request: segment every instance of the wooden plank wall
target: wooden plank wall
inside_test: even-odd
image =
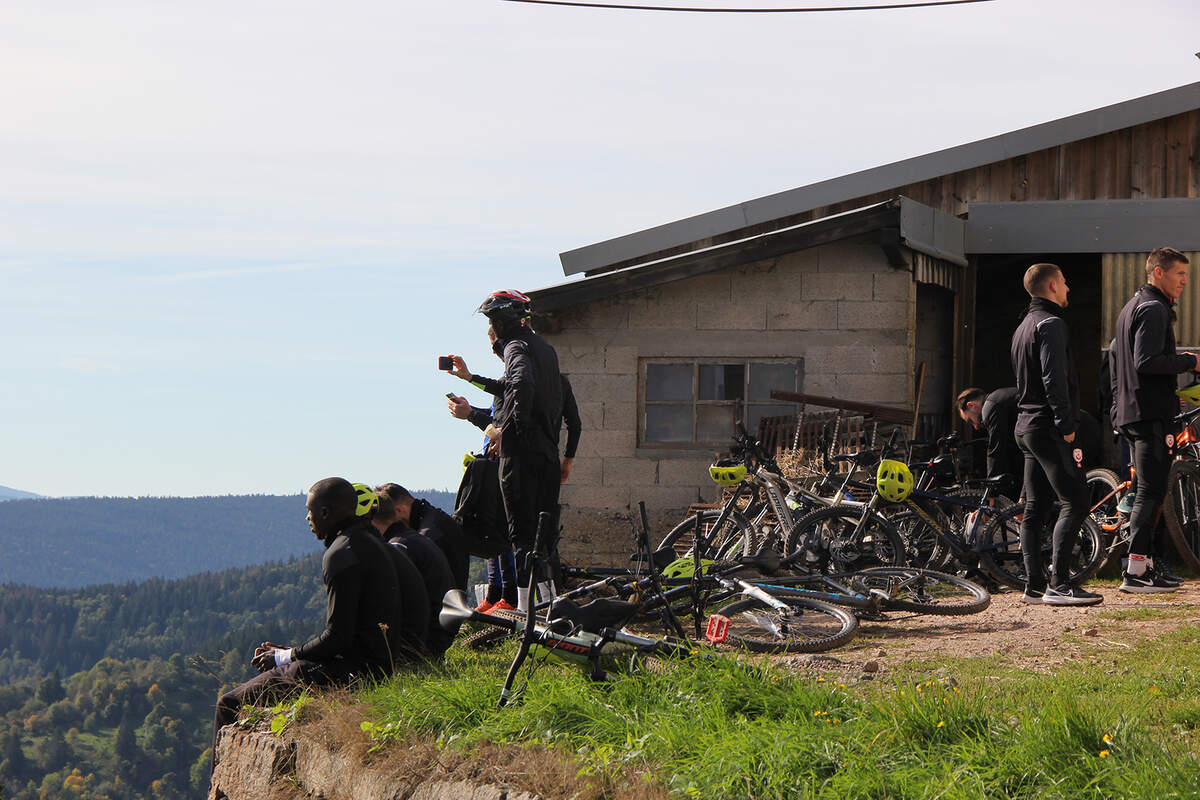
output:
[[[918,183],[900,186],[758,225],[658,253],[653,257],[663,257],[778,229],[904,195],[925,204],[959,216],[966,214],[968,202],[993,202],[1111,199],[1200,198],[1200,108],[1186,113],[938,177]],[[610,266],[606,270],[648,260],[643,255],[634,261]]]

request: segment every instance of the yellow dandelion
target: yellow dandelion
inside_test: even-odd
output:
[[[1102,737],[1102,741],[1106,744],[1111,744],[1113,740],[1112,734],[1106,734]]]
[[[838,683],[837,686],[840,688],[846,688],[846,684],[842,683]]]
[[[822,676],[818,676],[817,678],[817,682],[824,682],[825,680],[826,679]]]
[[[827,713],[821,710],[817,710],[813,712],[813,717],[818,717],[826,714]]]
[[[945,725],[944,721],[939,721],[936,727],[939,728],[945,727],[943,726]]]
[[[947,698],[943,698],[944,705],[949,703],[949,699]]]
[[[836,724],[840,724],[841,721],[840,718],[833,718],[832,722]]]
[[[898,695],[902,697],[906,695],[905,694],[904,690],[900,690]]]
[[[1106,749],[1099,752],[1099,757],[1102,758],[1106,758],[1110,755],[1110,751]]]

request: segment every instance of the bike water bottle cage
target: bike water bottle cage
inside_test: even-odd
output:
[[[730,459],[722,459],[709,466],[709,476],[717,485],[730,487],[735,486],[745,480],[747,473],[746,464]]]
[[[894,503],[903,502],[912,492],[914,485],[913,477],[909,468],[905,463],[895,460],[885,459],[880,462],[876,477],[876,486],[881,496],[888,501]]]
[[[1185,400],[1192,405],[1200,405],[1200,382],[1184,388],[1175,390],[1176,395]]]
[[[357,502],[355,512],[356,516],[360,517],[364,517],[377,508],[379,501],[378,497],[374,491],[368,486],[362,483],[354,483],[353,486],[357,495]]]
[[[673,579],[690,578],[694,576],[694,561],[692,557],[684,557],[675,560],[662,570],[662,578]],[[702,574],[708,574],[715,562],[710,559],[701,559],[701,568]]]

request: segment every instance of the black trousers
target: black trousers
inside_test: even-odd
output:
[[[346,686],[359,677],[373,677],[376,673],[355,660],[334,659],[322,662],[299,660],[285,666],[276,667],[260,674],[220,696],[216,705],[213,733],[212,756],[212,766],[214,770],[217,762],[216,754],[217,736],[220,729],[236,720],[241,707],[264,699],[279,701],[298,694],[306,687]]]
[[[1024,488],[1026,504],[1021,526],[1021,546],[1029,588],[1042,591],[1045,587],[1042,557],[1043,533],[1056,496],[1061,504],[1059,514],[1053,530],[1051,546],[1050,586],[1059,587],[1068,584],[1069,568],[1069,554],[1088,510],[1088,495],[1085,473],[1075,455],[1076,443],[1067,443],[1055,430],[1036,430],[1015,436],[1024,457]]]
[[[1121,430],[1132,446],[1132,462],[1136,470],[1137,490],[1130,518],[1130,540],[1129,553],[1151,557],[1155,551],[1155,533],[1166,489],[1167,476],[1173,455],[1174,428],[1167,423],[1157,420],[1146,420],[1122,426]]]
[[[551,513],[551,522],[546,541],[542,542],[541,555],[550,557],[552,564],[557,562],[558,518],[558,505],[561,471],[559,462],[536,453],[501,457],[499,468],[500,486],[509,528],[509,537],[516,551],[519,586],[526,586],[529,578],[529,553],[534,549],[539,512]],[[539,581],[551,576],[558,570],[552,567],[552,575],[539,576]]]

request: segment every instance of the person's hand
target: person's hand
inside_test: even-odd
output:
[[[1072,433],[1064,436],[1064,441],[1068,443],[1073,443],[1076,437],[1076,433],[1072,431]]]
[[[450,374],[463,380],[469,381],[473,376],[468,369],[463,357],[456,355],[451,356],[453,364]]]
[[[1192,369],[1193,373],[1200,373],[1200,356],[1195,353],[1188,353],[1193,356],[1194,362]]]
[[[275,651],[278,649],[283,649],[269,642],[264,642],[256,648],[255,654],[251,661],[252,666],[256,668],[260,673],[265,672],[275,667]]]
[[[570,474],[573,462],[573,458],[564,457],[561,461],[560,470],[560,485],[566,483]]]
[[[471,411],[471,407],[464,397],[459,396],[452,399],[447,399],[447,405],[452,416],[458,419],[467,419]]]

